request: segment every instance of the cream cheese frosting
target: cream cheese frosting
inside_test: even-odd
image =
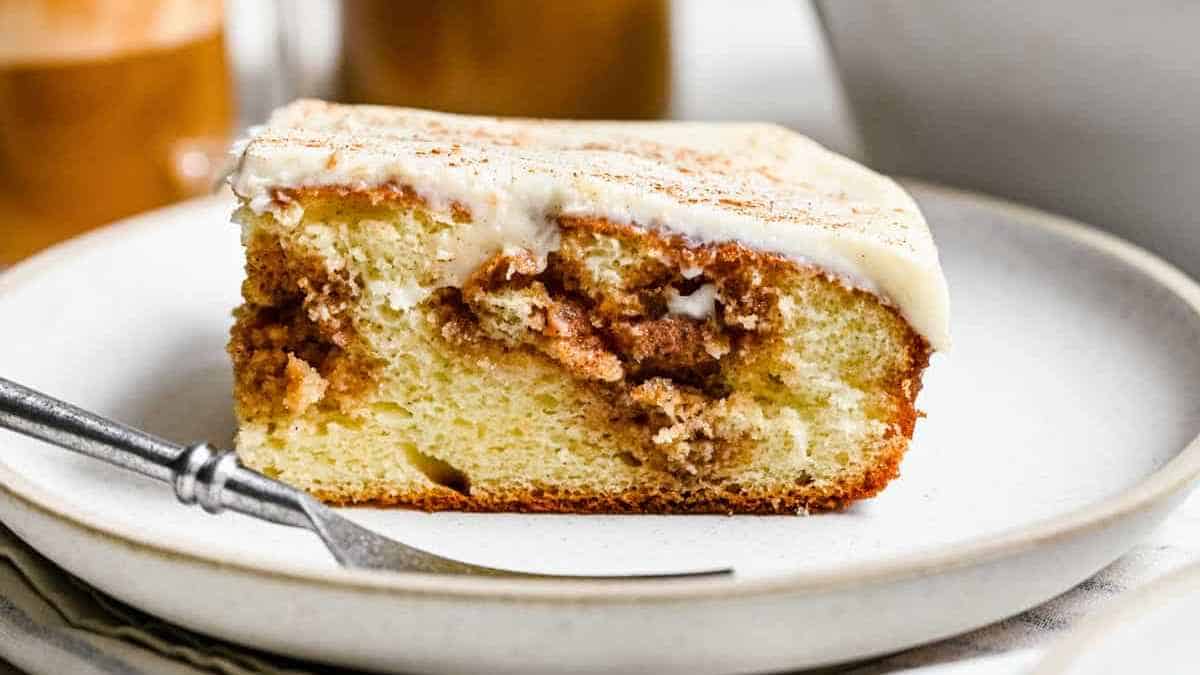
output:
[[[948,293],[931,234],[915,202],[897,183],[780,126],[753,123],[589,122],[501,119],[372,106],[349,106],[302,99],[280,109],[239,149],[241,157],[230,181],[235,192],[257,210],[271,209],[295,219],[295,205],[280,204],[277,190],[329,186],[363,190],[387,185],[411,188],[435,210],[451,213],[466,208],[472,223],[439,248],[447,284],[459,283],[489,256],[508,247],[523,247],[543,256],[558,247],[557,216],[597,217],[677,233],[699,243],[731,241],[817,266],[893,304],[915,330],[939,351],[949,347]]]

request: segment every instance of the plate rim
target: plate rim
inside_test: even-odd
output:
[[[857,586],[908,580],[986,563],[1100,528],[1113,521],[1151,508],[1191,487],[1200,475],[1200,430],[1172,459],[1134,485],[1109,498],[1018,527],[884,559],[851,564],[832,570],[802,571],[748,579],[684,579],[636,583],[587,579],[504,579],[413,573],[385,573],[337,568],[317,569],[297,564],[269,563],[254,553],[216,555],[190,543],[183,537],[153,538],[118,523],[104,522],[64,503],[9,466],[0,454],[0,491],[24,507],[140,553],[266,578],[345,591],[366,591],[456,599],[619,604],[708,599],[726,599],[784,592],[829,592]],[[1071,240],[1141,272],[1177,296],[1200,317],[1200,284],[1166,261],[1128,241],[1072,219],[992,196],[915,179],[901,178],[905,188],[954,199],[965,199],[1002,213],[1025,226],[1043,229]],[[118,221],[47,249],[0,273],[0,298],[79,255],[169,218],[231,202],[226,194],[197,198]]]

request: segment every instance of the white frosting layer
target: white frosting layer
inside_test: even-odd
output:
[[[498,119],[369,106],[346,106],[300,100],[277,111],[246,146],[231,182],[236,193],[256,209],[276,208],[275,189],[326,186],[366,189],[390,186],[413,188],[435,210],[468,209],[473,223],[443,245],[447,283],[457,283],[491,255],[507,247],[521,246],[542,255],[558,247],[557,215],[593,216],[676,232],[699,242],[735,241],[821,267],[894,304],[910,324],[937,349],[949,347],[948,294],[932,238],[917,205],[896,183],[781,127],[767,124],[567,122]],[[399,305],[412,301],[407,292]]]

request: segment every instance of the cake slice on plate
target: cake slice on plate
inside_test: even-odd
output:
[[[554,122],[461,116],[414,110],[299,101],[280,110],[245,146],[231,184],[239,198],[247,274],[229,349],[235,367],[238,453],[245,464],[334,503],[371,503],[433,509],[595,512],[711,512],[778,513],[836,508],[877,493],[895,476],[919,414],[914,404],[931,351],[947,346],[947,293],[933,240],[916,205],[897,184],[780,127],[762,124]]]

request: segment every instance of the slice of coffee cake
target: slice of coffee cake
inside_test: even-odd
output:
[[[762,124],[596,123],[507,120],[301,100],[282,109],[245,146],[232,185],[243,203],[234,218],[243,227],[247,275],[229,349],[236,373],[237,449],[245,464],[335,503],[371,502],[434,509],[609,512],[780,512],[836,508],[878,492],[895,475],[919,414],[914,406],[930,351],[947,345],[947,294],[933,241],[916,205],[895,183],[782,128]]]

